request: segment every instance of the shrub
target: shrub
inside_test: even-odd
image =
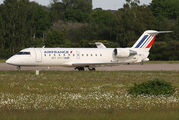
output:
[[[164,81],[164,80],[163,80],[156,79],[152,80],[145,82],[142,83],[137,85],[138,84],[134,83],[134,86],[133,86],[128,89],[128,93],[135,96],[143,94],[144,95],[169,95],[169,96],[173,94],[175,91],[175,87],[169,82]]]

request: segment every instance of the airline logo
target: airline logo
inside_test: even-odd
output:
[[[155,40],[155,39],[157,35],[144,35],[144,36],[139,42],[136,46],[135,48],[150,48]]]
[[[53,53],[59,53],[68,54],[74,52],[72,51],[68,52],[70,51],[44,51],[44,53],[50,53],[48,54]]]

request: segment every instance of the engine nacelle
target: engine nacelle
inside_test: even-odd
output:
[[[115,48],[113,52],[116,58],[117,57],[129,57],[130,53],[131,52],[127,49],[119,48]]]
[[[117,57],[127,57],[132,56],[137,54],[137,52],[132,50],[120,48],[115,48],[113,52],[114,56]]]

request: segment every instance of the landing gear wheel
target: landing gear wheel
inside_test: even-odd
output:
[[[21,71],[21,67],[19,66],[17,66],[17,71]]]
[[[97,69],[93,68],[92,69],[88,67],[89,71],[95,71]]]
[[[143,65],[143,61],[141,61],[141,65]]]
[[[75,70],[77,69],[79,71],[84,71],[84,67],[76,67]]]
[[[95,71],[97,69],[93,68],[92,67],[91,71]]]

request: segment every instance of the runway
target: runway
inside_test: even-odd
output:
[[[103,67],[96,67],[96,71],[179,71],[179,64],[143,64],[145,65],[137,64],[132,64],[128,65],[124,64],[126,65],[111,66]],[[75,71],[74,68],[75,67],[50,67],[50,69],[47,68],[49,67],[21,67],[22,72],[23,71],[32,70],[53,71]],[[9,65],[5,63],[0,63],[0,71],[17,71],[17,70],[16,66]],[[87,70],[89,69],[85,68],[86,71],[89,71]]]

